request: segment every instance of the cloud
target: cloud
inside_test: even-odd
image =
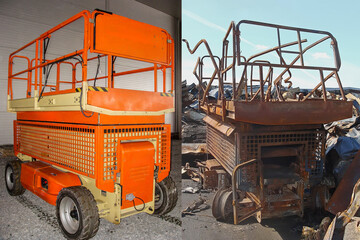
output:
[[[313,53],[312,56],[314,59],[331,59],[331,57],[325,52],[315,52],[317,53]]]
[[[224,28],[203,18],[196,14],[186,9],[182,9],[182,13],[186,16],[204,25],[209,27],[220,31],[226,33],[227,29]],[[193,68],[191,70],[190,65],[190,63],[186,63],[187,66],[185,68],[187,68],[185,72],[184,69],[184,65],[182,66],[183,68],[183,79],[186,79],[194,82],[197,81],[190,72],[192,73]],[[245,43],[253,47],[257,50],[264,50],[269,49],[269,47],[264,45],[258,44],[256,44],[240,36],[240,40]],[[326,58],[330,58],[326,53],[322,53],[318,52],[320,53],[314,53],[313,56],[316,59],[323,58],[328,59]],[[315,80],[319,79],[307,71],[300,69],[303,73],[314,80]],[[278,57],[273,51],[271,54],[276,57]],[[193,67],[195,66],[195,60],[192,64]]]
[[[191,18],[196,21],[204,25],[217,30],[221,31],[225,33],[227,32],[227,29],[224,28],[203,18],[196,14],[188,10],[184,9],[182,9],[182,13],[188,17]],[[249,41],[242,37],[240,37],[241,41],[250,45],[256,48],[257,45]],[[260,44],[259,46],[261,46]]]
[[[269,49],[269,47],[264,45],[258,44],[256,45],[255,46],[256,50],[265,50]]]
[[[188,17],[193,19],[194,20],[207,26],[221,31],[225,33],[227,32],[227,29],[224,28],[205,19],[190,11],[185,9],[182,9],[182,13]]]
[[[339,73],[340,77],[343,87],[353,87],[360,88],[360,66],[355,64],[351,62],[346,61],[342,61],[342,64]]]

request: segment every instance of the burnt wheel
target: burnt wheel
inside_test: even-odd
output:
[[[57,219],[63,234],[66,238],[71,239],[88,239],[94,236],[97,232],[99,228],[99,217],[97,205],[95,200],[91,192],[84,187],[80,186],[71,187],[62,189],[59,194],[57,199],[56,206],[56,211]]]
[[[214,217],[218,220],[221,218],[220,205],[220,198],[222,195],[227,189],[223,188],[220,188],[216,193],[213,199],[212,208],[212,213]]]
[[[175,184],[175,183],[170,176],[163,180],[159,183],[155,182],[155,193],[154,214],[161,215],[165,214],[171,211],[175,206],[177,202],[178,197],[177,194],[177,190]]]
[[[233,202],[232,190],[228,188],[223,188],[218,190],[214,197],[212,207],[212,212],[213,216],[219,221],[223,221],[226,222],[233,221],[233,209],[232,200]],[[237,197],[241,202],[241,195],[240,191],[237,191]]]
[[[21,169],[21,161],[17,160],[12,160],[7,163],[5,169],[5,184],[8,192],[11,196],[15,196],[22,195],[25,191],[20,181]]]
[[[233,201],[232,191],[230,190],[228,190],[224,192],[223,193],[220,197],[219,201],[220,203],[220,210],[221,216],[220,220],[223,221],[233,221],[233,212],[232,199]]]

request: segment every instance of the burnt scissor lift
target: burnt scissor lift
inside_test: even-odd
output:
[[[303,216],[304,207],[311,206],[315,200],[317,206],[324,206],[328,198],[328,189],[320,185],[323,174],[325,156],[325,140],[326,134],[322,124],[350,117],[352,113],[352,103],[346,99],[338,74],[341,64],[336,39],[328,32],[244,20],[235,25],[233,21],[224,37],[221,57],[214,56],[206,40],[199,41],[194,49],[190,49],[188,42],[184,40],[192,55],[203,42],[209,54],[197,60],[194,73],[199,82],[199,108],[208,114],[204,119],[207,124],[207,148],[229,175],[231,186],[219,189],[214,197],[212,209],[215,218],[224,220],[233,216],[235,225],[253,215],[260,221],[265,218],[293,215]],[[244,25],[256,27],[260,39],[262,35],[260,29],[272,30],[276,33],[277,46],[246,58],[240,47],[242,41],[240,28]],[[292,85],[293,70],[305,71],[309,70],[316,71],[320,77],[318,84],[306,94],[301,93],[294,99],[285,98],[283,84],[289,89]],[[335,62],[334,67],[312,65],[304,61],[305,53],[320,44],[330,42]],[[336,79],[341,97],[337,98],[327,96],[326,81],[333,77]],[[282,43],[281,31],[293,32],[297,38],[295,42]],[[217,80],[219,91],[216,99],[208,97],[215,79]],[[209,59],[214,70],[210,77],[204,75],[204,65]],[[303,34],[311,36],[311,41],[302,38]],[[230,75],[230,83],[225,82]],[[229,95],[229,84],[232,91]]]
[[[153,214],[166,214],[174,208],[177,200],[177,193],[174,182],[169,175],[170,170],[171,126],[165,123],[165,113],[173,112],[174,70],[174,42],[170,35],[163,29],[107,12],[99,10],[91,12],[84,10],[48,31],[28,44],[9,55],[8,98],[8,111],[16,113],[17,119],[14,123],[14,151],[19,160],[10,161],[6,166],[5,181],[8,192],[12,195],[22,195],[26,188],[50,204],[55,205],[58,222],[65,237],[72,239],[87,239],[93,237],[99,229],[99,217],[119,225],[121,219],[142,212]],[[61,49],[58,36],[66,33],[74,44],[80,39],[80,46],[68,46],[67,53],[56,55],[50,48]],[[105,64],[107,71],[101,75],[99,68]],[[80,26],[80,35],[71,29]],[[137,86],[130,83],[138,80]]]

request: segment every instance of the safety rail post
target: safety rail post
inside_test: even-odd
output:
[[[163,76],[163,91],[165,94],[166,90],[166,68],[164,65],[161,70],[162,70]]]
[[[32,71],[28,71],[28,78],[27,91],[26,96],[27,98],[31,97],[31,87],[32,75]],[[31,62],[29,58],[28,59],[28,68],[31,68]]]
[[[9,76],[12,76],[12,69],[13,65],[11,57],[9,58],[8,73],[9,74],[8,81],[8,89],[7,87],[8,99],[13,99],[12,88],[12,77]]]
[[[56,91],[59,91],[60,87],[60,63],[57,63],[57,69],[56,84]]]
[[[175,49],[174,44],[173,42],[172,45],[171,52],[173,53],[172,56],[173,54],[173,59],[171,61],[171,67],[170,65],[171,71],[171,93],[174,93],[174,68],[175,64],[174,57],[175,52],[174,54]]]
[[[108,80],[108,84],[107,82],[108,88],[113,88],[114,86],[114,81],[112,77],[113,77],[112,60],[112,55],[108,55],[107,58],[107,66]]]
[[[76,85],[76,68],[74,64],[72,67],[72,88],[75,89]]]
[[[82,97],[81,101],[81,105],[80,107],[85,110],[86,110],[87,100],[88,84],[87,77],[87,62],[88,58],[89,42],[89,38],[88,40],[89,34],[89,12],[86,12],[86,19],[84,15],[84,41],[83,46],[82,59],[83,60],[82,67],[82,88],[81,93]]]
[[[89,15],[89,11],[85,10],[67,20],[41,35],[41,36],[15,51],[9,55],[9,65],[8,86],[8,90],[9,100],[13,100],[13,90],[12,81],[15,77],[27,72],[29,81],[26,97],[30,97],[31,88],[34,86],[35,98],[39,96],[39,90],[41,90],[43,85],[42,80],[42,72],[47,65],[54,64],[67,58],[73,56],[77,54],[84,53],[87,55],[88,47],[88,33]],[[84,49],[79,50],[56,59],[51,60],[45,62],[43,54],[43,45],[44,39],[52,33],[83,17],[84,19]],[[13,73],[12,63],[11,58],[21,51],[25,49],[35,43],[35,58],[30,61],[30,66],[28,63],[28,68],[17,73]],[[35,70],[34,84],[32,82],[32,71]]]
[[[323,98],[326,103],[327,100],[327,96],[326,96],[327,94],[325,84],[323,73],[324,72],[320,69],[319,71],[321,83],[322,85],[323,94]]]
[[[157,64],[154,64],[154,92],[157,92]]]
[[[38,97],[38,70],[39,72],[37,65],[38,67],[39,55],[39,42],[40,41],[36,40],[36,47],[35,62],[35,66],[34,64],[35,70],[35,91],[34,96],[35,98]]]
[[[45,69],[49,69],[49,67],[45,68],[44,66],[42,67],[40,67],[39,72],[39,91],[42,91],[43,87],[42,86],[42,77]],[[40,53],[39,51],[40,57],[40,63],[43,64],[45,63],[45,60],[43,58],[43,38],[41,38],[39,44],[40,44],[39,48],[40,46]]]

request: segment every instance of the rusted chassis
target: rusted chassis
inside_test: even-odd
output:
[[[321,125],[298,125],[270,126],[250,124],[238,122],[224,123],[219,118],[207,116],[204,120],[207,124],[207,142],[208,150],[225,169],[232,178],[232,201],[235,224],[255,214],[258,220],[266,218],[294,215],[302,216],[304,207],[312,202],[311,188],[320,182],[322,175],[325,145],[325,132]]]
[[[353,102],[349,101],[327,100],[326,102],[320,99],[310,99],[304,102],[296,101],[272,102],[251,101],[253,102],[226,100],[220,100],[215,103],[208,103],[201,107],[206,113],[210,115],[214,114],[220,116],[222,116],[227,119],[242,122],[265,125],[288,125],[311,124],[320,124],[337,120],[351,117]]]

